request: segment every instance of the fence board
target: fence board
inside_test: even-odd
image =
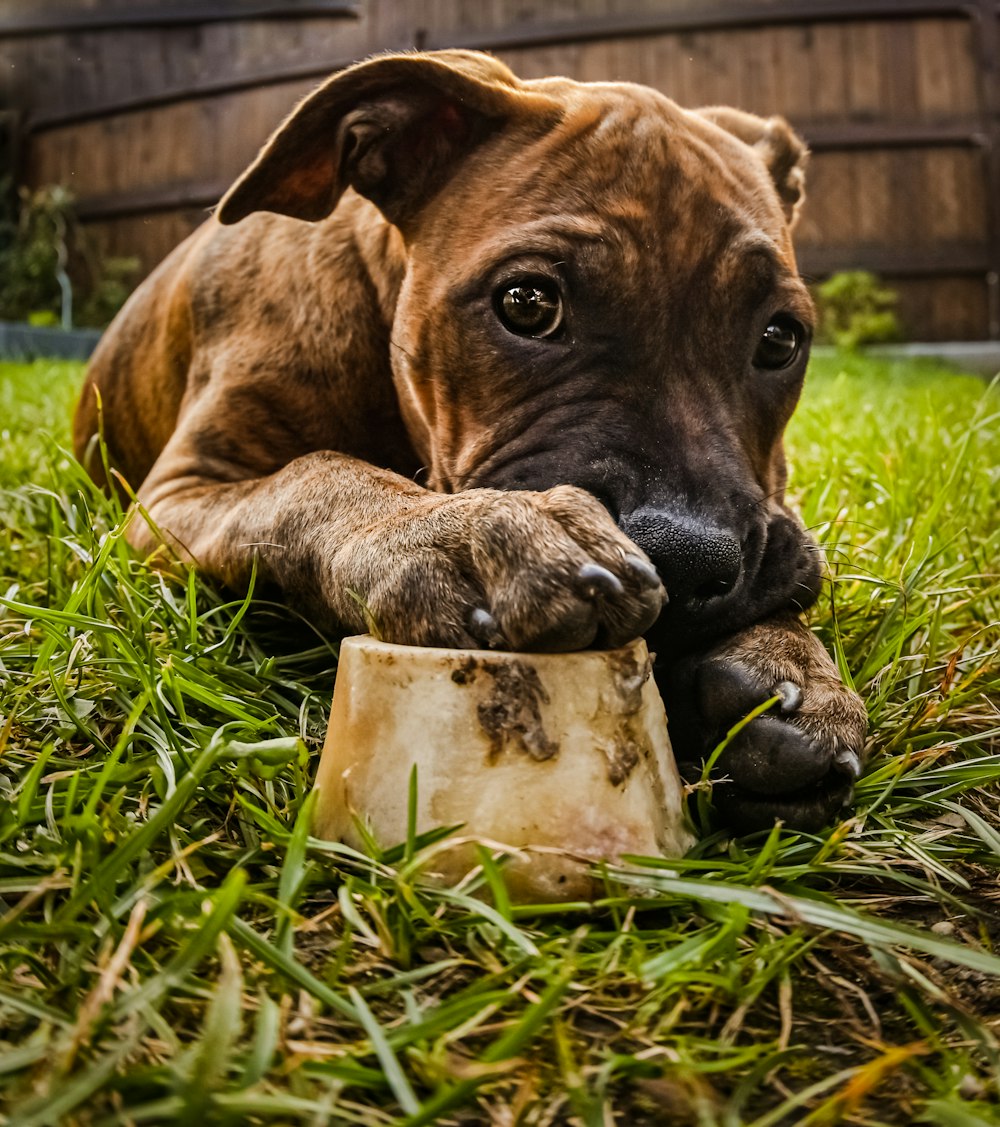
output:
[[[167,29],[22,37],[0,45],[20,61],[17,79],[0,68],[0,100],[25,107],[37,126],[27,137],[26,165],[33,183],[62,181],[74,188],[97,236],[115,253],[139,252],[147,269],[197,222],[292,104],[331,67],[380,48],[490,44],[524,78],[563,73],[585,80],[624,79],[652,84],[684,105],[731,103],[762,114],[782,112],[815,144],[806,210],[799,237],[803,263],[815,270],[841,264],[889,266],[889,280],[900,286],[904,314],[931,336],[1000,334],[1000,281],[988,279],[1000,271],[1000,84],[995,69],[997,6],[992,0],[810,0],[415,0],[368,0],[353,22],[316,18],[190,24]]]

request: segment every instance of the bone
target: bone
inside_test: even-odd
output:
[[[671,751],[662,701],[652,680],[648,653],[641,639],[615,651],[547,654],[437,649],[391,645],[364,635],[343,641],[329,725],[316,782],[319,793],[312,832],[363,849],[357,818],[384,848],[408,840],[410,773],[416,767],[416,833],[461,823],[459,834],[429,848],[422,863],[424,877],[453,886],[480,863],[472,837],[501,857],[509,895],[518,902],[585,899],[603,895],[603,881],[591,870],[595,862],[619,863],[626,854],[680,857],[694,840],[685,821],[682,787]]]

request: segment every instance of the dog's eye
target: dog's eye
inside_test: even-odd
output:
[[[782,369],[791,365],[798,355],[804,334],[801,325],[791,317],[784,315],[777,315],[768,325],[758,345],[753,358],[754,367],[770,370]]]
[[[531,278],[501,287],[494,295],[494,306],[497,316],[507,330],[517,335],[541,338],[551,336],[561,326],[563,315],[562,299],[558,288],[551,280],[541,278]]]

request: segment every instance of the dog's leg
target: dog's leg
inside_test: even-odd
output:
[[[833,661],[816,636],[795,615],[780,616],[749,628],[705,652],[672,664],[661,678],[676,752],[694,772],[735,723],[773,695],[781,698],[772,710],[749,723],[730,743],[718,759],[712,776],[720,780],[713,788],[713,801],[730,825],[746,830],[769,827],[777,817],[796,828],[813,831],[828,823],[849,801],[863,762],[867,717],[862,700],[844,684]]]
[[[618,646],[640,635],[657,618],[665,595],[650,561],[620,532],[603,506],[583,490],[563,485],[541,492],[507,492],[485,489],[450,495],[429,492],[408,479],[331,450],[306,453],[273,472],[247,478],[247,468],[228,464],[199,444],[199,428],[192,423],[180,426],[138,494],[151,522],[135,514],[129,539],[144,551],[155,549],[158,528],[182,556],[233,587],[246,587],[256,557],[261,577],[279,584],[291,600],[328,625],[358,631],[373,624],[385,639],[402,643],[569,651],[594,643]]]

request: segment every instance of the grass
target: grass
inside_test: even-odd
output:
[[[817,837],[781,830],[737,840],[710,833],[684,862],[607,874],[607,896],[596,905],[492,906],[469,894],[498,878],[495,863],[459,888],[433,888],[422,879],[419,847],[366,856],[308,836],[310,781],[331,690],[336,647],[266,601],[236,602],[194,578],[153,573],[124,548],[119,511],[92,489],[63,449],[79,369],[47,363],[0,368],[0,1107],[10,1124],[577,1124],[808,1125],[928,1123],[964,1127],[1000,1122],[1000,425],[1000,397],[978,381],[938,370],[833,357],[816,362],[789,437],[796,496],[827,551],[833,580],[814,623],[870,704],[873,752],[854,815]]]

